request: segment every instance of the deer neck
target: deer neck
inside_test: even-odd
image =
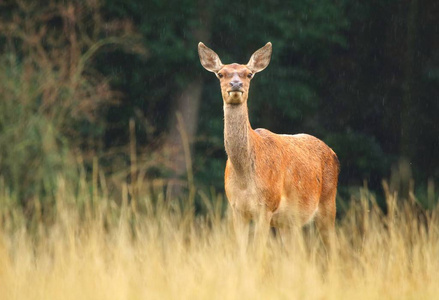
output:
[[[247,105],[245,103],[240,105],[230,105],[224,104],[224,119],[225,123],[224,130],[224,140],[226,152],[235,172],[237,172],[239,176],[245,176],[242,178],[247,178],[251,173],[251,169],[253,165],[253,153],[252,148],[253,144],[252,133],[253,131],[249,122]]]

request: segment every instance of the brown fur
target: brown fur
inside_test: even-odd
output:
[[[215,73],[220,80],[222,96],[224,104],[225,128],[224,132],[225,146],[228,157],[225,173],[225,188],[228,200],[232,208],[235,227],[239,239],[244,245],[247,241],[248,222],[253,219],[256,225],[255,234],[262,236],[261,241],[268,233],[268,227],[273,226],[283,228],[293,226],[302,226],[314,219],[325,241],[328,242],[329,234],[333,232],[336,212],[335,200],[339,170],[339,164],[336,154],[322,141],[312,136],[304,134],[290,135],[277,135],[265,129],[252,130],[248,116],[247,102],[251,79],[254,73],[261,71],[269,64],[271,53],[271,42],[256,52],[247,65],[234,64],[223,65],[216,54],[200,42],[199,47],[200,59],[205,68]],[[243,83],[239,93],[230,93],[232,81]]]

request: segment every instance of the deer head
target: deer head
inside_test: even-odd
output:
[[[254,74],[263,70],[267,67],[270,61],[272,50],[272,44],[269,42],[263,47],[256,51],[251,57],[249,61],[246,65],[234,63],[232,64],[223,65],[218,55],[212,50],[200,42],[198,45],[198,52],[202,66],[207,70],[215,73],[220,82],[222,97],[225,104],[238,105],[246,102],[248,98],[248,94],[250,86],[250,82],[254,75]]]

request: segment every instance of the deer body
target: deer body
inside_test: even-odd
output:
[[[247,105],[249,86],[254,73],[261,71],[268,65],[271,55],[271,42],[255,52],[247,65],[234,64],[223,65],[215,52],[200,43],[198,48],[202,65],[208,70],[215,73],[220,80],[224,106],[224,137],[225,147],[228,157],[225,173],[225,188],[228,200],[232,208],[234,225],[238,240],[243,246],[247,243],[248,233],[248,225],[251,220],[255,220],[255,235],[264,243],[270,227],[287,228],[293,226],[299,227],[314,220],[325,241],[333,230],[335,221],[335,200],[339,168],[337,156],[323,141],[307,134],[285,135],[275,134],[265,129],[252,129],[249,121]]]

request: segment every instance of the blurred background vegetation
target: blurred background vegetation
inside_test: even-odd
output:
[[[249,99],[250,120],[254,128],[263,127],[277,133],[309,133],[325,141],[338,154],[341,165],[339,203],[350,201],[351,190],[366,183],[372,191],[382,194],[381,181],[388,178],[392,190],[407,198],[413,191],[424,206],[438,200],[433,185],[439,178],[439,18],[439,3],[435,0],[337,0],[266,1],[258,4],[249,1],[151,0],[146,1],[120,0],[42,1],[0,0],[0,184],[26,212],[32,212],[37,204],[54,201],[59,177],[68,178],[73,185],[80,178],[90,178],[94,184],[89,189],[105,184],[108,191],[118,193],[128,182],[131,196],[137,193],[132,183],[142,181],[150,195],[164,193],[169,199],[188,194],[197,203],[202,200],[200,195],[222,193],[226,156],[223,145],[223,122],[222,101],[217,79],[200,66],[196,45],[202,41],[217,52],[224,63],[246,63],[253,52],[270,40],[274,45],[271,65],[253,81]],[[200,193],[191,190],[194,185]]]

